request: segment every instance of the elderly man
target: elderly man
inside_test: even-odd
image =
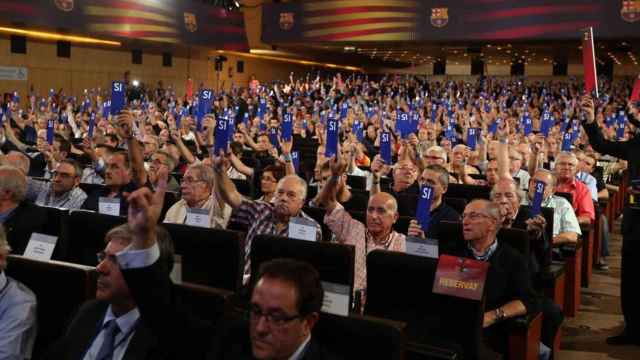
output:
[[[483,325],[484,329],[484,336],[495,351],[506,353],[509,330],[504,320],[537,311],[538,305],[531,284],[531,277],[526,265],[526,261],[519,253],[508,246],[503,245],[496,237],[501,225],[500,209],[497,205],[487,200],[475,200],[466,205],[462,218],[464,244],[460,244],[459,248],[454,251],[455,255],[469,258],[490,263],[485,285],[486,301]],[[548,353],[548,349],[544,349],[544,353]]]
[[[245,282],[249,280],[250,264],[249,257],[252,242],[255,236],[264,234],[271,235],[287,236],[289,231],[289,224],[292,219],[302,217],[302,221],[314,227],[316,233],[315,240],[320,241],[322,237],[321,226],[301,210],[306,200],[307,186],[305,181],[296,175],[287,175],[280,180],[277,185],[275,197],[271,202],[255,201],[244,199],[226,173],[229,160],[227,156],[214,156],[213,163],[215,192],[220,195],[223,201],[234,209],[236,221],[249,227],[246,238],[245,253]]]
[[[36,331],[36,297],[26,286],[10,277],[6,276],[5,271],[7,267],[7,258],[11,249],[8,243],[2,226],[0,226],[0,359],[30,359],[37,332]]]
[[[231,212],[231,208],[218,197],[213,190],[214,186],[214,177],[213,170],[209,167],[202,164],[197,164],[189,167],[184,175],[180,186],[181,190],[182,199],[169,208],[164,219],[164,223],[174,223],[222,229],[226,228]],[[208,224],[200,224],[195,221],[190,219],[189,213],[193,209],[199,209],[208,211]]]
[[[429,185],[433,190],[433,197],[430,208],[430,224],[429,222],[427,237],[436,239],[440,239],[439,228],[441,221],[460,221],[460,214],[455,210],[442,201],[445,193],[446,193],[449,181],[449,174],[446,168],[442,166],[433,164],[435,165],[428,165],[423,172],[419,180],[422,185]],[[416,232],[420,233],[420,236],[424,236],[422,229],[416,220],[411,220],[410,225]]]
[[[126,223],[111,229],[105,236],[106,247],[97,255],[99,263],[96,267],[98,275],[95,300],[90,300],[81,306],[63,337],[52,346],[47,355],[48,359],[151,359],[158,357],[158,349],[162,346],[157,337],[149,328],[146,319],[141,318],[141,313],[124,278],[116,257],[132,243],[134,236],[132,228]],[[157,235],[160,263],[162,263],[165,277],[173,267],[173,244],[169,234],[165,229],[158,227]]]
[[[52,179],[47,188],[40,192],[36,200],[36,205],[70,209],[80,209],[87,197],[86,193],[78,187],[82,171],[80,166],[75,160],[65,159],[57,163],[56,169],[52,173]]]
[[[361,294],[362,303],[365,302],[364,294],[366,293],[366,258],[368,253],[375,249],[402,251],[406,250],[405,236],[394,231],[392,227],[399,217],[396,199],[388,193],[378,191],[369,198],[366,214],[366,225],[354,219],[350,215],[337,201],[336,194],[340,178],[345,171],[347,164],[340,160],[340,156],[336,156],[331,161],[331,167],[332,177],[324,187],[318,199],[318,203],[326,207],[325,223],[335,235],[337,242],[354,245],[356,250],[355,261],[355,267],[354,292]]]
[[[586,185],[580,181],[576,179],[578,164],[578,159],[574,153],[566,152],[561,152],[556,158],[554,170],[557,180],[555,191],[569,193],[572,195],[572,205],[580,224],[591,224],[595,219],[595,211],[591,193]]]
[[[581,233],[580,227],[574,211],[569,202],[560,196],[554,195],[554,191],[556,184],[556,176],[551,172],[544,169],[538,169],[530,180],[529,189],[527,196],[521,203],[525,205],[530,205],[533,200],[535,193],[535,183],[538,181],[545,184],[545,190],[543,196],[542,206],[547,207],[554,208],[553,241],[553,245],[565,243],[575,243]]]
[[[25,199],[27,188],[27,181],[26,177],[22,171],[10,166],[0,166],[0,221],[4,226],[9,243],[16,254],[23,254],[29,239],[33,232],[42,232],[47,220],[46,210],[33,204]]]

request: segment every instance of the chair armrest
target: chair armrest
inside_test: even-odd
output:
[[[559,247],[563,257],[574,257],[577,251],[581,249],[583,245],[583,242],[581,238],[578,238],[577,242],[574,244],[564,244]]]
[[[525,315],[515,317],[507,320],[507,323],[511,332],[526,333],[533,324],[537,321],[542,319],[542,312],[535,312],[533,313],[529,313]]]

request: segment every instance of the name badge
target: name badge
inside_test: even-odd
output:
[[[182,256],[177,254],[174,254],[174,263],[172,271],[170,275],[170,277],[173,282],[173,283],[178,284],[182,283]]]
[[[406,237],[406,253],[408,254],[425,257],[429,258],[438,259],[439,254],[438,247],[438,241],[435,239],[425,239],[417,237]]]
[[[316,241],[316,228],[314,222],[310,220],[300,217],[295,217],[290,219],[288,227],[288,237],[301,240]]]
[[[120,216],[120,198],[99,197],[99,202],[98,213],[115,216]]]
[[[36,260],[47,261],[51,259],[58,237],[33,232],[31,236],[28,243],[23,256]]]
[[[322,306],[321,311],[327,313],[342,316],[348,316],[349,312],[349,299],[350,291],[349,286],[345,285],[322,281],[321,283],[324,291],[323,305]]]
[[[208,228],[210,224],[209,210],[203,209],[194,208],[192,209],[187,209],[187,212],[185,224],[191,226],[203,227]]]

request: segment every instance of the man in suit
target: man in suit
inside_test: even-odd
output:
[[[23,255],[30,237],[33,232],[42,232],[46,223],[46,210],[37,206],[25,199],[27,190],[27,179],[24,173],[20,170],[14,167],[8,166],[0,166],[0,223],[4,225],[8,241],[15,254]]]
[[[98,275],[96,294],[96,299],[83,304],[70,324],[64,337],[54,344],[48,355],[49,359],[110,360],[157,359],[162,357],[156,337],[140,317],[140,313],[116,261],[115,255],[125,249],[132,242],[132,231],[128,224],[123,224],[112,229],[105,235],[106,248],[98,254],[99,263],[96,268]],[[172,269],[173,247],[169,233],[163,228],[159,228],[157,233],[161,260],[166,263],[168,269]]]
[[[210,329],[191,318],[186,307],[179,305],[172,293],[172,288],[168,273],[163,273],[156,226],[162,207],[167,175],[165,169],[155,193],[146,187],[137,190],[128,196],[129,206],[128,223],[132,230],[133,240],[127,250],[117,253],[116,258],[135,302],[139,307],[141,320],[150,325],[151,331],[158,336],[158,341],[164,348],[165,358],[203,358],[206,352],[211,359],[285,359],[303,360],[332,359],[310,334],[317,320],[322,303],[323,293],[318,273],[308,265],[291,260],[282,260],[263,265],[252,294],[248,327],[241,322],[238,326],[228,323],[218,332],[218,336],[212,341]]]

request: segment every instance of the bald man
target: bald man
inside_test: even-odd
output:
[[[385,192],[379,192],[371,196],[368,203],[366,214],[366,225],[352,218],[349,213],[336,201],[336,194],[340,178],[345,171],[347,164],[337,155],[331,161],[331,168],[332,176],[324,187],[318,198],[319,203],[325,205],[326,213],[324,221],[334,234],[337,242],[355,246],[356,251],[355,260],[355,271],[354,290],[362,295],[366,289],[366,257],[369,252],[376,249],[399,251],[405,251],[405,235],[393,231],[393,225],[399,217],[397,202],[393,196]],[[365,297],[361,297],[363,304]]]

